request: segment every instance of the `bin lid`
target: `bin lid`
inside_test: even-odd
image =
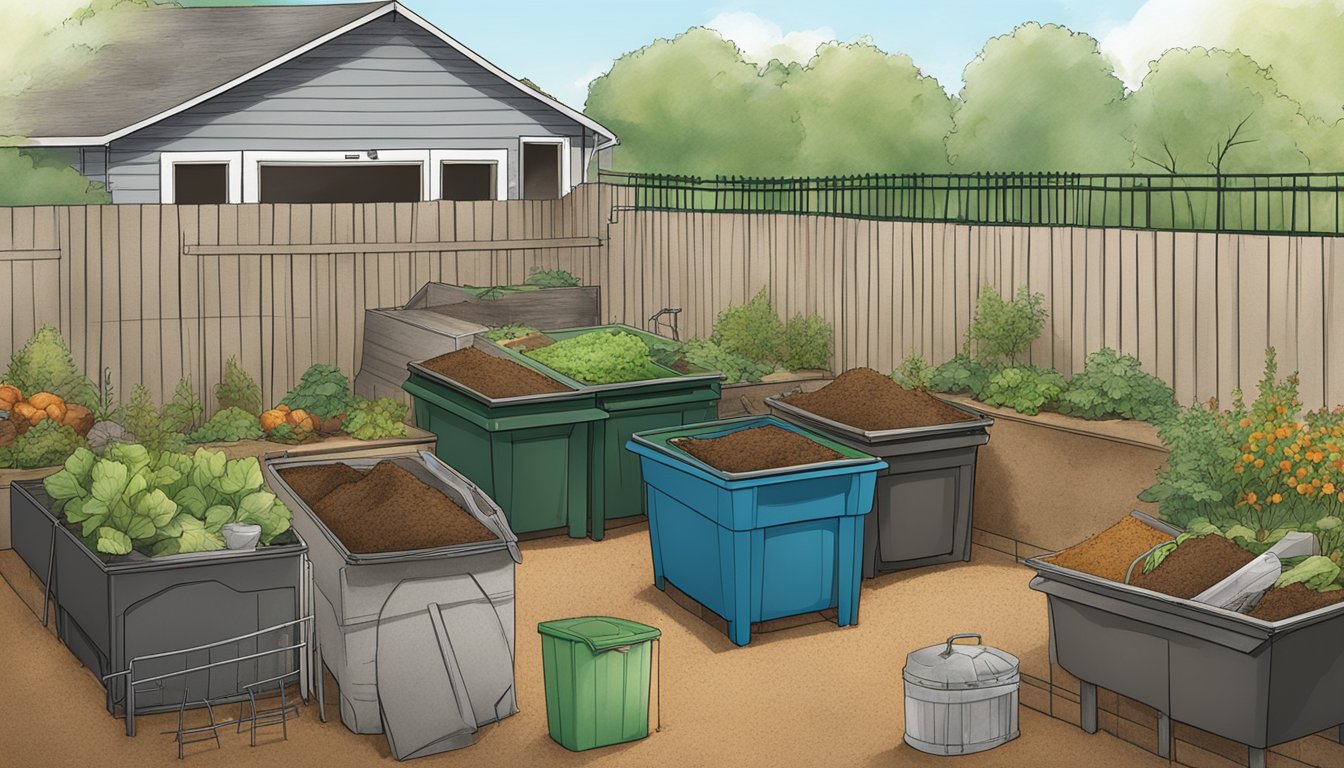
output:
[[[1017,657],[998,649],[980,644],[980,634],[965,633],[953,635],[945,643],[917,650],[908,654],[903,676],[906,681],[923,687],[944,690],[954,690],[980,688],[1015,682],[1018,678],[1019,664]],[[975,644],[955,644],[956,640],[974,638]]]
[[[610,617],[578,617],[538,623],[538,630],[541,634],[587,644],[594,653],[644,642],[658,638],[661,633],[658,628],[628,620]]]
[[[481,726],[501,719],[515,712],[513,657],[503,625],[492,603],[471,574],[456,576],[406,580],[399,584],[386,601],[378,619],[376,661],[377,690],[386,735],[394,756],[400,760],[443,751],[443,742],[473,733]]]

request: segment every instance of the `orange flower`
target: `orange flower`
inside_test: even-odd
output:
[[[1261,469],[1264,465],[1264,459],[1256,459],[1253,465],[1256,469]]]
[[[1286,472],[1291,469],[1291,462],[1287,460],[1279,461],[1279,467],[1282,471]]]
[[[1330,495],[1335,493],[1335,487],[1333,483],[1327,482],[1321,486],[1322,494]]]
[[[1311,489],[1310,485],[1304,483],[1297,485],[1296,490],[1300,495],[1305,495]]]
[[[1304,478],[1308,474],[1308,470],[1304,467],[1297,469],[1296,476],[1298,478]]]
[[[1280,493],[1275,493],[1270,497],[1270,501],[1275,504],[1282,502],[1282,497]]]
[[[1252,491],[1247,493],[1243,499],[1245,503],[1253,505],[1255,504],[1258,498],[1256,493]]]

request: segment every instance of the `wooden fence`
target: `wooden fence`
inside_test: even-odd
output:
[[[0,209],[0,296],[10,295],[8,311],[0,307],[0,358],[8,357],[43,322],[60,326],[86,372],[110,369],[118,396],[142,382],[160,399],[185,375],[205,392],[217,382],[225,360],[235,354],[260,381],[269,403],[277,400],[312,362],[334,363],[353,376],[359,365],[364,309],[400,305],[426,281],[490,284],[521,281],[533,266],[567,269],[602,288],[604,317],[642,327],[661,307],[679,307],[683,337],[707,335],[718,312],[767,286],[781,314],[820,312],[836,326],[836,369],[865,364],[886,372],[915,349],[937,364],[959,350],[980,285],[987,283],[1006,293],[1024,284],[1047,295],[1050,328],[1032,349],[1031,361],[1072,373],[1093,350],[1107,345],[1138,356],[1148,370],[1173,383],[1182,402],[1254,388],[1268,344],[1278,348],[1282,370],[1301,370],[1303,400],[1310,405],[1344,403],[1344,254],[1334,238],[872,221],[822,216],[631,211],[626,191],[588,184],[561,201],[352,205],[114,206]]]

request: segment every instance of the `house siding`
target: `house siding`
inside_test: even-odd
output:
[[[519,136],[563,136],[571,138],[571,183],[582,181],[584,148],[594,146],[594,136],[581,125],[503,81],[407,19],[388,16],[374,21],[212,99],[110,144],[107,177],[117,203],[157,203],[160,199],[160,153],[216,151],[353,151],[407,149],[507,149],[509,198],[519,196]]]

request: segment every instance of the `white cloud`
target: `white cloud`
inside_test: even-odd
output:
[[[1228,0],[1147,0],[1135,14],[1131,20],[1112,29],[1101,41],[1101,50],[1115,63],[1117,74],[1129,89],[1138,88],[1151,63],[1169,49],[1214,44],[1225,37],[1234,17]]]
[[[722,37],[735,43],[747,60],[757,64],[765,64],[774,58],[786,63],[805,62],[811,59],[819,46],[837,39],[834,30],[830,27],[784,32],[780,26],[769,20],[748,12],[731,12],[718,15],[708,22],[705,26],[718,32]]]

